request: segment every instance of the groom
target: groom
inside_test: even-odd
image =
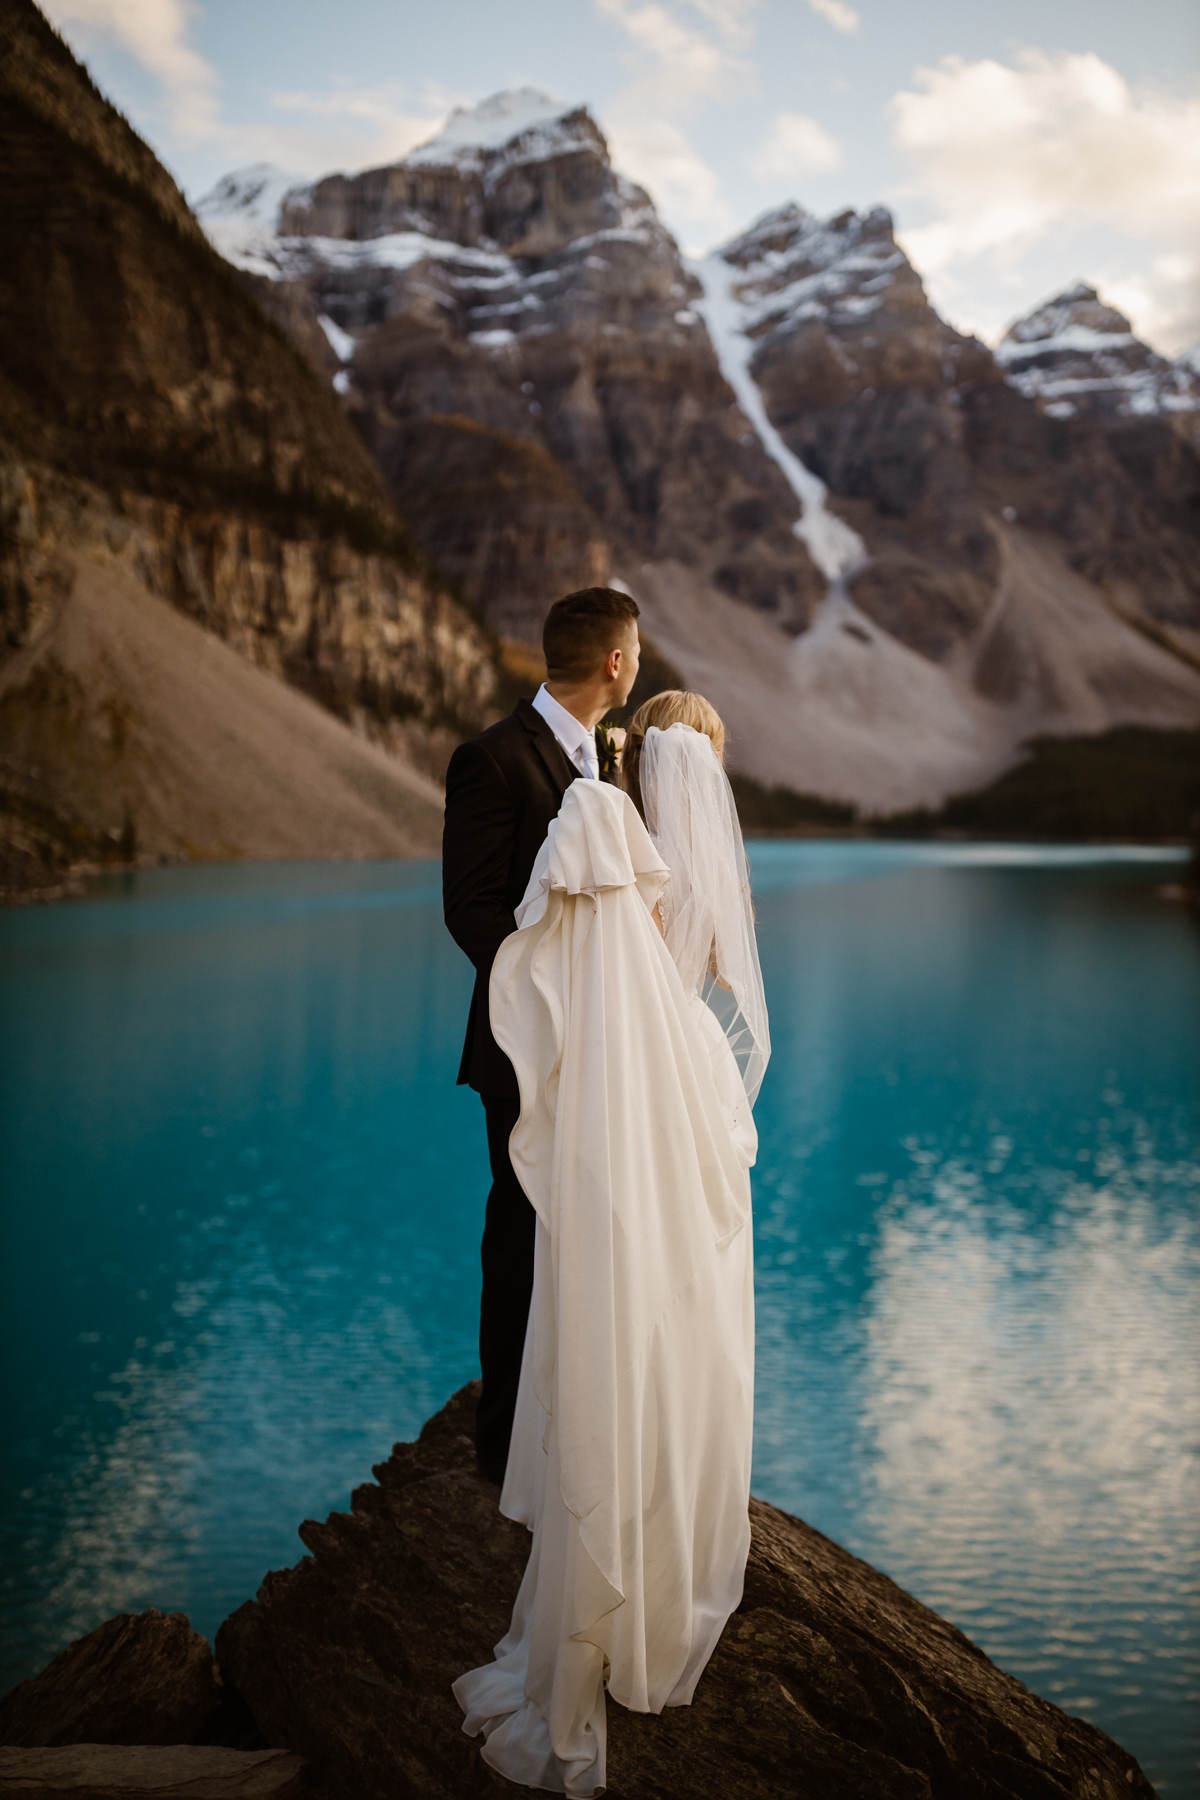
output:
[[[455,750],[447,770],[443,855],[444,922],[477,971],[457,1083],[473,1086],[483,1101],[492,1178],[481,1248],[482,1279],[479,1348],[482,1383],[474,1427],[479,1467],[494,1481],[504,1479],[532,1287],[536,1216],[511,1167],[507,1142],[520,1114],[514,1067],[491,1035],[488,980],[498,945],[515,930],[514,912],[526,889],[534,861],[568,786],[577,778],[600,778],[600,751],[594,729],[609,711],[626,703],[639,665],[638,607],[630,596],[610,588],[592,586],[556,600],[544,622],[542,642],[548,677],[531,700],[519,700],[513,712]]]

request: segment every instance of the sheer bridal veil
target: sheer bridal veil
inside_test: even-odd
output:
[[[721,1022],[736,1060],[751,1107],[756,1099],[770,1054],[767,1010],[755,934],[748,865],[733,795],[724,767],[709,736],[679,721],[666,728],[647,727],[638,770],[647,828],[672,878],[659,903],[666,942],[686,988],[706,1001]]]

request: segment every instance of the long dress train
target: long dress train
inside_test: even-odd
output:
[[[687,1703],[742,1592],[746,1559],[753,1409],[754,1321],[749,1172],[757,1146],[739,1072],[721,1027],[701,998],[688,992],[649,913],[669,876],[629,796],[607,783],[572,783],[533,870],[515,930],[498,951],[491,980],[492,1030],[517,1071],[522,1111],[509,1143],[514,1168],[537,1213],[532,1300],[500,1511],[530,1527],[533,1541],[508,1628],[490,1661],[452,1683],[468,1735],[484,1734],[481,1756],[512,1781],[576,1797],[602,1792],[606,1773],[606,1694],[638,1712]]]

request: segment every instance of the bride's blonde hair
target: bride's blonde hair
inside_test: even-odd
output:
[[[644,810],[640,782],[640,762],[646,732],[652,725],[664,730],[674,723],[681,722],[709,736],[719,757],[724,762],[725,727],[716,710],[704,696],[687,690],[665,690],[648,699],[637,709],[629,726],[621,756],[621,784],[630,795],[644,818]]]

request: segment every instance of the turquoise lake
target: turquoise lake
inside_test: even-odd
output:
[[[774,1053],[757,1109],[762,1144],[754,1179],[757,1333],[754,1489],[882,1568],[1035,1690],[1117,1737],[1170,1800],[1200,1795],[1200,922],[1155,890],[1179,874],[1172,852],[1104,847],[813,841],[753,843],[752,866]],[[184,1611],[208,1637],[265,1574],[304,1555],[297,1523],[347,1506],[351,1489],[477,1371],[478,1260],[487,1178],[482,1106],[455,1082],[471,971],[443,928],[435,862],[182,866],[98,879],[86,898],[0,913],[5,1204],[3,1323],[8,1420],[2,1505],[4,1689],[112,1614],[151,1606]]]

